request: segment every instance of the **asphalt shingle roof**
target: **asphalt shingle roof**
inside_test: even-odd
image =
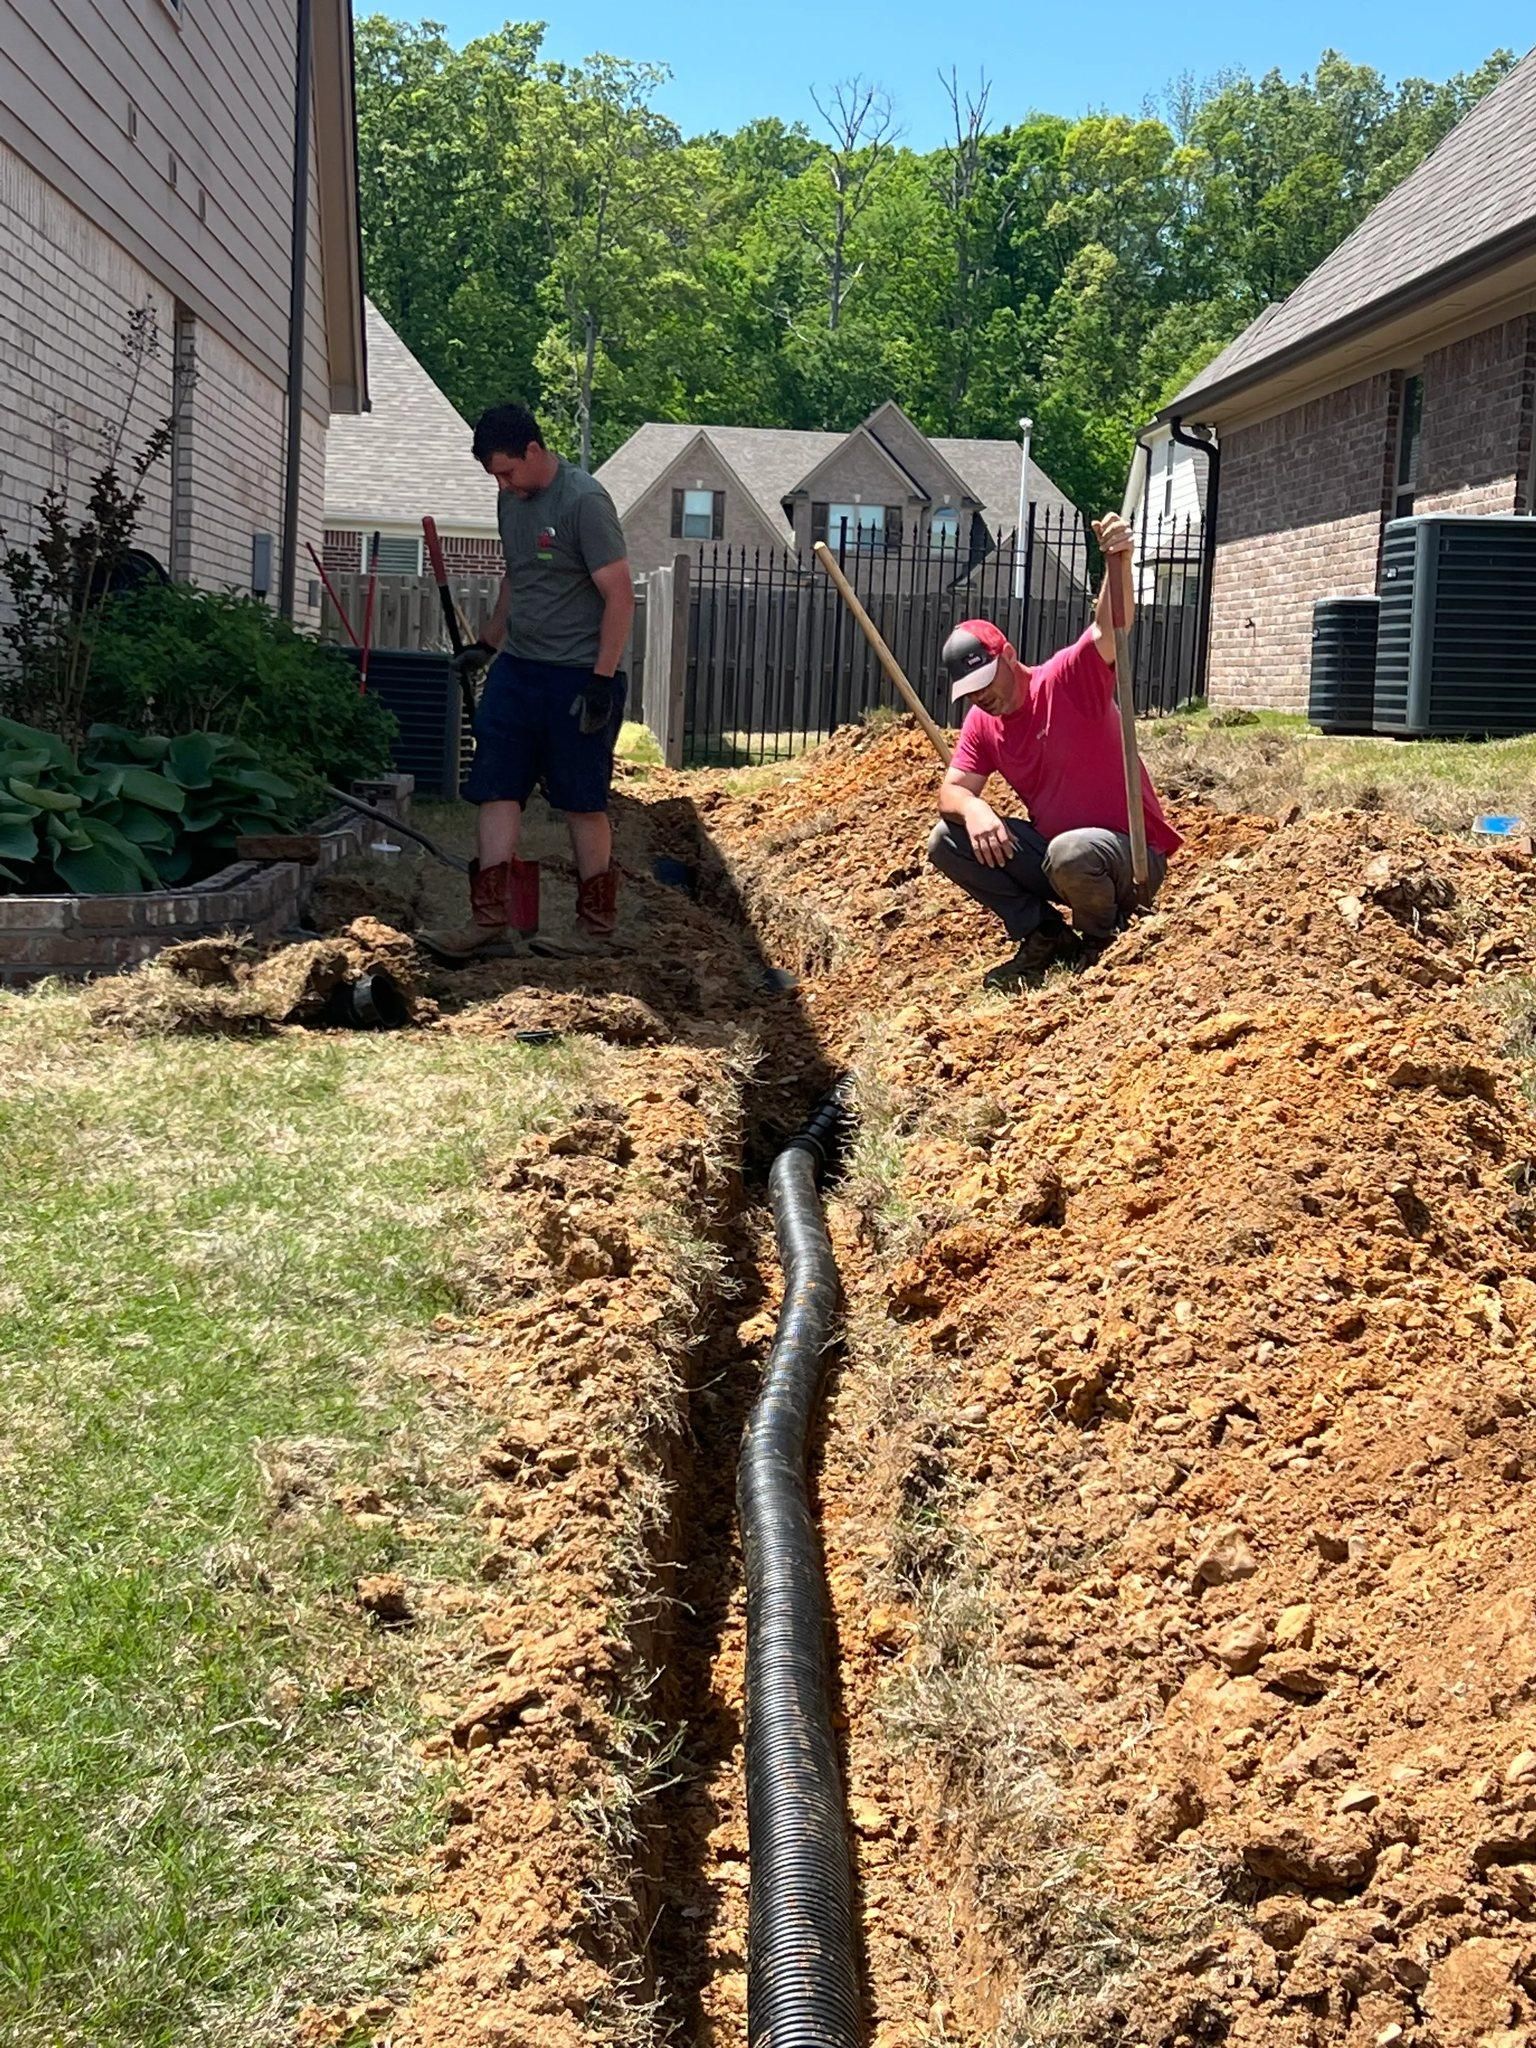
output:
[[[1429,289],[1438,272],[1529,227],[1536,229],[1536,53],[1523,59],[1286,299],[1268,307],[1164,409],[1170,413],[1187,412],[1192,401],[1230,383],[1256,381],[1276,361],[1320,348],[1339,325],[1422,286]]]
[[[428,512],[446,527],[496,536],[496,485],[471,456],[471,429],[370,300],[365,308],[371,409],[368,413],[332,415],[327,433],[324,514],[327,527],[366,527],[371,523],[417,524]]]

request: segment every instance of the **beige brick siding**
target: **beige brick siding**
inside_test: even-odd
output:
[[[1427,355],[1423,368],[1424,398],[1415,510],[1466,513],[1504,513],[1529,510],[1533,388],[1536,377],[1536,316],[1526,314]]]
[[[802,551],[808,552],[812,544],[811,523],[813,502],[901,505],[905,539],[909,540],[920,503],[908,481],[869,439],[857,439],[839,449],[813,480],[805,498],[796,500],[794,511],[795,540]],[[836,545],[837,534],[829,531],[829,544]]]
[[[773,545],[755,506],[741,484],[733,479],[709,447],[701,447],[681,454],[622,518],[626,549],[633,573],[639,578],[672,563],[678,553],[693,554],[701,544],[697,539],[682,539],[671,534],[672,491],[676,489],[724,491],[723,531],[717,544],[723,547],[769,550]],[[777,545],[787,548],[790,539],[787,523],[781,522]]]

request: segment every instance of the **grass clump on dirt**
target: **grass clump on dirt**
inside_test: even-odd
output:
[[[435,1793],[412,1753],[421,1642],[434,1636],[434,1590],[467,1574],[464,1506],[477,1422],[403,1363],[401,1344],[459,1301],[462,1258],[487,1236],[486,1169],[578,1083],[588,1053],[463,1040],[290,1035],[271,1042],[145,1038],[93,1031],[77,998],[46,991],[0,1003],[0,1637],[0,1817],[0,2040],[76,2044],[286,2041],[306,1999],[363,2000],[418,1956],[427,1933],[401,1902],[434,1821]],[[358,1605],[358,1579],[393,1571],[408,1582],[416,1626],[388,1629]]]

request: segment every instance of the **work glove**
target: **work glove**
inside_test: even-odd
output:
[[[451,665],[456,676],[463,680],[473,680],[495,657],[496,649],[481,639],[453,655]]]
[[[616,677],[600,677],[594,673],[588,679],[576,701],[575,708],[580,732],[585,736],[594,736],[605,731],[610,724],[615,697]]]

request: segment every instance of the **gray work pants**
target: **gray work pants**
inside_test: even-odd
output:
[[[1104,828],[1082,828],[1064,832],[1047,841],[1030,823],[1005,819],[1016,850],[1003,867],[987,867],[977,859],[962,823],[941,818],[927,845],[932,865],[1000,918],[1010,938],[1020,942],[1042,926],[1061,923],[1054,905],[1064,902],[1072,911],[1074,929],[1085,938],[1108,938],[1135,906],[1129,837]],[[1166,875],[1166,855],[1148,849],[1149,887],[1154,896]]]

